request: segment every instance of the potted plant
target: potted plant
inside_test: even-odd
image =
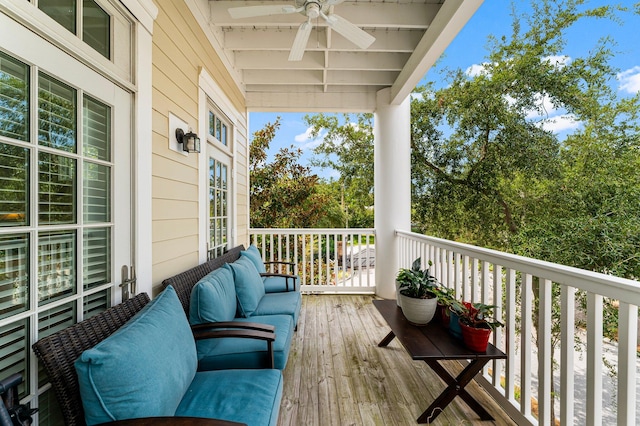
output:
[[[460,317],[466,312],[468,302],[462,302],[453,298],[450,302],[448,311],[449,317],[449,332],[455,337],[460,340],[462,340],[462,333],[459,321]]]
[[[470,304],[472,303],[465,302],[465,308],[459,320],[459,323],[461,328],[463,341],[466,347],[477,352],[485,352],[487,348],[490,332],[504,325],[493,317],[493,310],[496,306],[479,303]]]
[[[455,300],[455,289],[442,286],[438,286],[435,290],[437,297],[437,303],[436,318],[441,322],[444,327],[449,327],[449,317],[450,319],[449,311],[450,307],[455,303],[460,303]]]
[[[425,325],[430,322],[434,315],[437,305],[437,290],[439,287],[438,282],[435,277],[430,274],[429,269],[421,270],[421,258],[417,258],[413,263],[411,269],[404,268],[400,270],[396,278],[397,285],[399,290],[398,293],[399,305],[402,309],[403,313],[409,322],[415,325]]]

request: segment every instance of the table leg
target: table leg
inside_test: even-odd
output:
[[[479,416],[483,420],[494,420],[492,416],[467,392],[464,388],[484,366],[490,360],[482,360],[476,359],[469,363],[461,373],[455,378],[450,375],[448,371],[435,360],[424,360],[432,369],[448,386],[425,411],[417,420],[418,423],[425,423],[432,422],[458,394]]]
[[[394,332],[392,331],[377,345],[380,347],[385,347],[396,337]]]

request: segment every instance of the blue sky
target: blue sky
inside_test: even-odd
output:
[[[564,52],[566,56],[558,59],[564,61],[587,54],[601,37],[609,35],[616,41],[615,49],[619,52],[609,63],[620,70],[616,80],[611,84],[617,86],[621,95],[631,95],[640,91],[640,16],[628,13],[624,15],[624,21],[618,24],[605,20],[587,19],[573,27],[567,35],[567,45]],[[485,0],[483,4],[447,49],[435,68],[429,71],[422,81],[433,81],[439,88],[447,83],[443,71],[447,69],[463,69],[469,73],[480,72],[487,53],[487,38],[491,34],[497,37],[511,34],[511,0]],[[317,142],[308,139],[306,135],[307,129],[302,120],[304,113],[250,113],[250,135],[263,127],[266,123],[275,121],[277,116],[281,116],[281,125],[271,146],[270,155],[278,151],[280,147],[294,146],[303,149],[304,153],[302,160],[303,164],[312,156],[311,151]],[[561,135],[580,125],[563,111],[554,109],[553,105],[546,105],[547,100],[541,99],[545,104],[548,117],[543,125]],[[515,0],[514,4],[518,12],[529,10],[530,0]],[[333,176],[330,170],[313,169],[315,173],[326,178]],[[613,3],[609,1],[599,0],[590,0],[589,7]],[[618,2],[632,9],[639,0],[623,0]]]

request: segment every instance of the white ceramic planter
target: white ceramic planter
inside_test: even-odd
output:
[[[437,298],[425,299],[420,299],[412,298],[399,294],[400,305],[404,315],[411,324],[418,325],[425,325],[429,323],[434,316],[437,306]]]
[[[404,286],[400,287],[396,282],[396,295],[397,307],[398,305],[401,309],[402,308],[400,296],[400,291],[408,287]]]

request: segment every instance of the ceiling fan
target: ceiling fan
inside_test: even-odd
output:
[[[295,5],[264,5],[229,8],[228,11],[231,17],[235,19],[285,14],[300,13],[308,19],[300,25],[293,43],[288,60],[293,61],[298,61],[302,59],[312,28],[312,19],[322,17],[330,28],[337,32],[360,48],[365,49],[374,42],[375,38],[342,17],[332,12],[332,6],[341,3],[345,0],[295,0]]]

